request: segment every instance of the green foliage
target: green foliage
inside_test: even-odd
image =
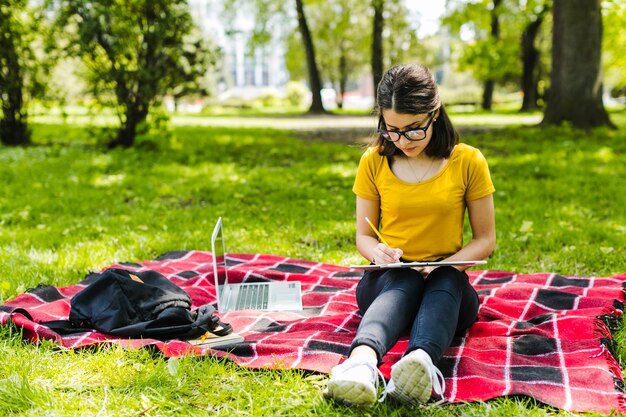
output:
[[[302,46],[302,39],[299,31],[293,30],[286,38],[286,44],[285,65],[288,72],[290,80],[295,82],[300,81],[305,81],[307,78],[307,72],[305,52]]]
[[[473,37],[469,44],[463,44],[460,58],[457,64],[460,68],[471,68],[472,73],[476,79],[483,82],[490,79],[498,80],[520,71],[519,60],[515,59],[519,54],[519,43],[516,38],[520,33],[510,31],[506,34],[500,33],[500,39],[494,39],[490,32],[490,10],[488,6],[492,0],[481,1],[481,2],[464,4],[447,16],[445,22],[458,34],[462,29],[472,31]],[[471,30],[468,26],[466,19],[470,19]],[[497,17],[501,18],[503,14],[499,13]],[[513,36],[513,42],[511,42],[510,36]]]
[[[508,47],[512,44],[510,39],[499,39],[487,38],[478,40],[465,53],[458,63],[459,67],[469,67],[473,69],[473,75],[480,81],[485,81],[491,79],[497,80],[504,83],[509,82],[517,83],[520,73],[519,49]]]
[[[616,96],[626,96],[626,74],[623,69],[626,68],[626,32],[623,27],[626,27],[626,3],[618,0],[603,1],[603,42],[602,46],[603,52],[603,60],[605,75],[605,82],[607,86],[613,90]]]
[[[299,106],[303,104],[306,97],[306,88],[303,84],[296,82],[291,81],[287,85],[287,99],[290,105],[295,106]]]
[[[205,66],[209,60],[201,41],[191,41],[188,37],[193,27],[187,4],[184,0],[160,0],[156,1],[138,0],[129,1],[115,0],[61,0],[60,5],[59,22],[73,37],[70,42],[73,47],[73,53],[82,57],[90,71],[89,84],[94,95],[105,105],[114,105],[119,116],[121,127],[113,145],[131,146],[134,142],[137,126],[144,122],[150,110],[165,93],[179,87],[185,90],[185,83],[195,83],[198,77],[206,72]]]
[[[182,46],[183,50],[181,55],[177,64],[177,71],[173,72],[168,91],[176,100],[189,96],[195,97],[204,96],[210,96],[215,94],[214,88],[217,82],[217,75],[220,62],[223,58],[222,53],[218,46],[214,44],[212,40],[204,38],[202,33],[196,29],[191,34],[186,36]]]
[[[0,5],[0,142],[9,145],[26,145],[30,143],[30,137],[31,133],[28,127],[28,104],[33,98],[42,97],[46,90],[45,79],[53,62],[50,58],[43,55],[44,44],[47,26],[39,10],[33,7],[26,0],[3,0]]]
[[[435,51],[428,50],[423,43],[417,36],[418,24],[416,18],[410,14],[404,2],[396,0],[391,1],[387,0],[384,4],[386,10],[384,28],[390,30],[384,30],[383,35],[383,49],[384,56],[383,63],[385,68],[409,62],[419,62],[427,65],[431,64],[433,59],[432,55]]]
[[[342,82],[346,86],[354,85],[360,77],[371,72],[372,16],[371,3],[355,0],[344,0],[322,1],[307,1],[307,15],[315,45],[321,74],[325,83],[334,87],[338,92],[342,90]],[[427,63],[432,61],[431,53],[417,38],[416,24],[412,21],[406,5],[399,1],[384,1],[386,26],[394,28],[384,32],[383,46],[384,54],[383,61],[385,67],[412,61]],[[300,35],[295,28],[287,38],[286,64],[292,80],[300,80],[306,78],[306,63]]]
[[[269,253],[339,264],[361,262],[354,246],[354,196],[351,189],[362,147],[352,144],[324,142],[324,123],[336,123],[327,117],[317,120],[319,131],[308,140],[298,139],[294,132],[252,126],[252,118],[229,118],[228,128],[181,126],[182,119],[173,119],[172,140],[155,140],[142,147],[101,152],[81,124],[34,124],[33,148],[0,148],[0,253],[0,303],[37,284],[66,285],[76,283],[87,273],[115,262],[151,259],[170,250],[209,249],[210,230],[217,216],[225,216],[230,251]],[[170,362],[148,350],[130,351],[111,346],[81,351],[64,351],[47,342],[37,346],[22,341],[18,329],[2,325],[0,335],[0,415],[113,415],[390,416],[564,416],[570,414],[537,404],[532,399],[516,397],[429,409],[410,410],[385,403],[365,412],[325,402],[321,396],[325,376],[299,371],[248,370],[215,358],[179,358]],[[625,272],[626,202],[622,179],[626,177],[626,113],[612,115],[622,130],[599,129],[588,133],[569,128],[534,128],[541,115],[490,114],[452,115],[452,120],[462,125],[463,141],[480,148],[489,161],[496,189],[497,250],[489,262],[489,269],[517,272],[551,271],[564,274],[605,276]],[[498,124],[509,127],[485,129]]]
[[[280,39],[287,34],[294,25],[291,19],[295,13],[294,2],[288,2],[277,0],[238,0],[223,2],[223,21],[225,25],[226,33],[235,34],[241,33],[242,15],[245,14],[254,16],[250,48],[249,53],[252,53],[254,48],[265,46],[273,39]]]
[[[368,13],[369,2],[354,0],[335,0],[320,2],[309,2],[307,10],[318,58],[321,75],[324,80],[338,91],[345,87],[347,80],[356,80],[365,71],[370,60],[371,30],[371,24]]]
[[[449,28],[452,33],[459,37],[463,36],[466,40],[456,43],[456,67],[465,70],[470,69],[476,80],[485,81],[491,79],[501,83],[517,86],[521,74],[520,45],[523,30],[537,15],[550,0],[534,0],[523,2],[504,0],[496,11],[499,21],[499,39],[494,39],[491,35],[491,13],[493,6],[493,0],[483,0],[475,2],[466,2],[456,1],[450,2],[451,8],[447,15],[442,19],[442,24]],[[539,41],[540,53],[545,56],[549,47],[545,42],[546,36],[550,32],[545,23]],[[548,77],[548,71],[541,71],[544,80]],[[544,57],[542,61],[548,59]]]

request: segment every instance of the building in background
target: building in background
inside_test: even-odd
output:
[[[283,94],[289,77],[285,67],[284,48],[278,40],[272,40],[269,44],[262,47],[251,47],[251,38],[254,26],[254,14],[243,9],[238,9],[234,21],[225,25],[223,4],[225,0],[189,0],[190,11],[205,37],[212,39],[221,49],[223,54],[222,73],[218,80],[217,90],[219,100],[234,98],[250,99],[269,94]]]

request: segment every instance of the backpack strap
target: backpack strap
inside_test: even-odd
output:
[[[198,307],[197,314],[196,322],[199,327],[217,336],[224,336],[232,333],[232,326],[228,323],[223,323],[215,313],[215,309],[212,305],[209,304]]]
[[[93,331],[94,329],[76,327],[68,320],[52,320],[54,321],[40,322],[36,324],[42,325],[62,335],[77,333],[81,333]],[[24,308],[14,308],[10,313],[11,318],[16,314],[21,314],[29,320],[34,322],[34,320],[30,313]]]

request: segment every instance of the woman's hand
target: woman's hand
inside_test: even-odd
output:
[[[395,263],[399,262],[403,252],[400,248],[391,248],[382,243],[378,243],[374,248],[373,253],[373,262],[376,264],[382,264]]]

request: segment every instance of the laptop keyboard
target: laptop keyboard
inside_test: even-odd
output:
[[[243,285],[239,288],[239,292],[236,305],[236,310],[255,309],[267,309],[269,297],[269,285]]]

